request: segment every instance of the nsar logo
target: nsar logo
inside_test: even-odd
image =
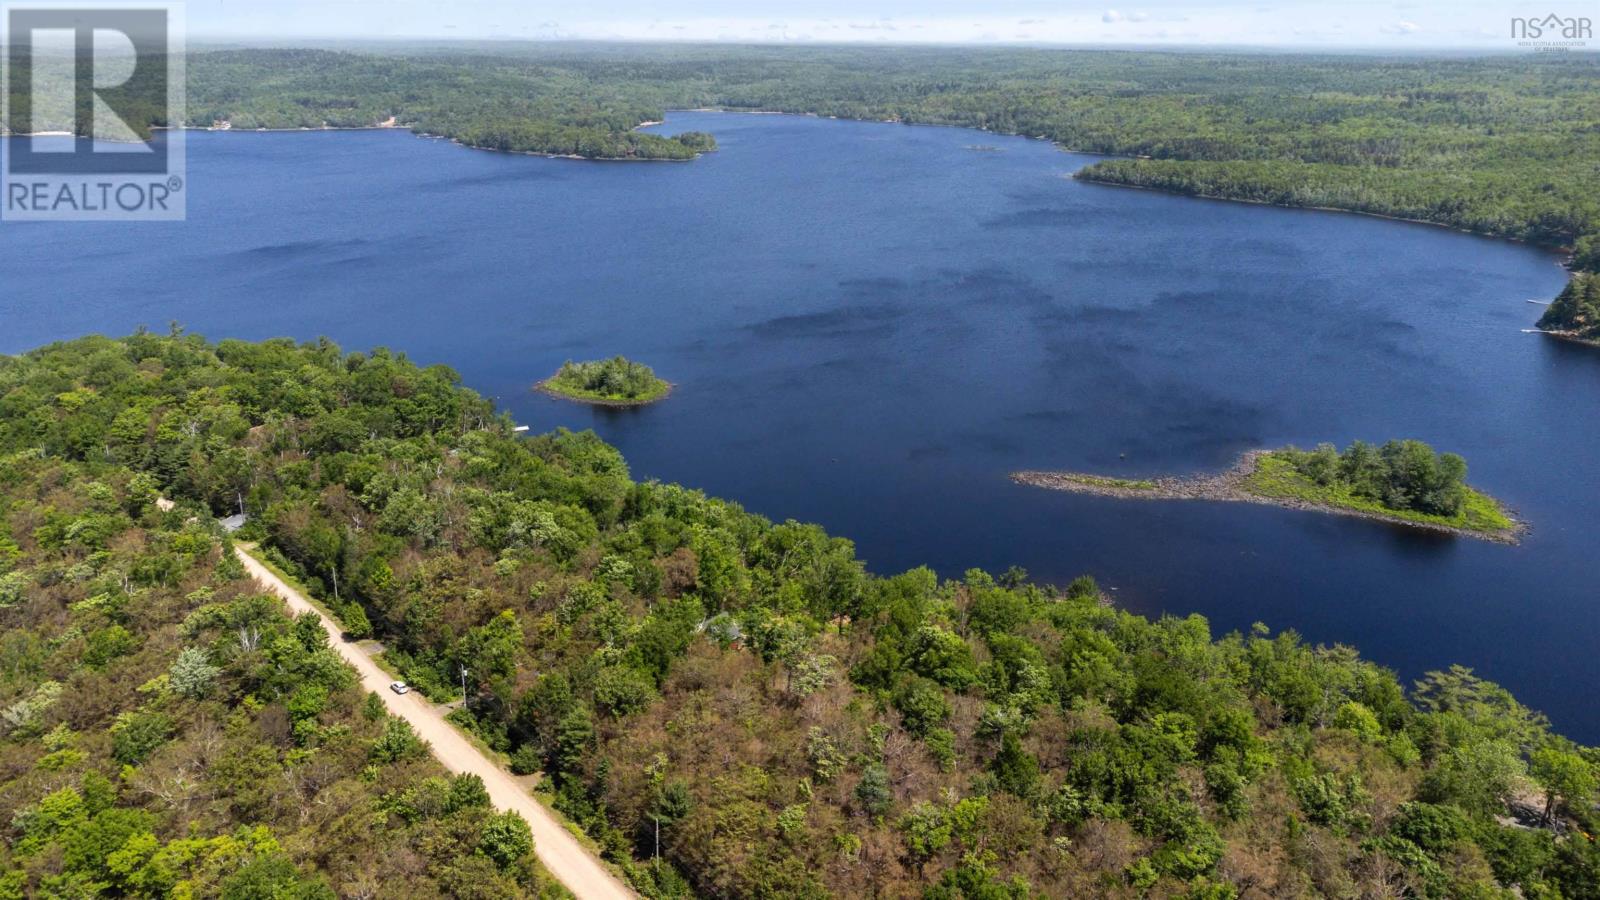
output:
[[[1593,23],[1589,17],[1566,17],[1552,13],[1542,17],[1512,17],[1511,22],[1511,37],[1519,42],[1519,46],[1542,50],[1565,50],[1583,48],[1593,36]]]

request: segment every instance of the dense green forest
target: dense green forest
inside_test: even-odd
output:
[[[64,65],[43,65],[33,68],[28,54],[20,51],[13,58],[11,48],[0,46],[7,53],[5,66],[9,91],[4,118],[0,120],[0,134],[46,132],[87,133],[78,123],[95,123],[95,99],[97,94],[107,102],[114,103],[120,119],[137,137],[149,140],[153,127],[167,127],[173,124],[167,117],[168,86],[165,59],[157,58],[135,68],[120,86],[90,88],[86,83],[94,78],[91,70],[67,75]],[[103,139],[124,139],[127,134],[100,134]],[[42,100],[42,109],[35,109],[35,103]]]
[[[142,333],[122,340],[90,338],[0,360],[0,817],[0,896],[159,895],[167,884],[191,882],[190,896],[517,896],[546,889],[516,826],[487,811],[473,783],[444,780],[407,734],[356,693],[317,635],[242,582],[208,516],[249,509],[246,531],[336,610],[350,631],[380,636],[389,662],[424,693],[450,696],[460,665],[470,670],[468,711],[453,716],[522,771],[545,771],[544,789],[649,896],[928,898],[1342,896],[1589,898],[1600,896],[1595,749],[1571,744],[1506,692],[1460,668],[1430,674],[1410,690],[1347,647],[1309,647],[1291,632],[1214,635],[1200,616],[1148,620],[1110,606],[1088,578],[1062,589],[1032,584],[1020,570],[942,581],[926,568],[887,577],[869,574],[849,541],[796,522],[775,523],[681,486],[633,481],[622,458],[593,435],[562,432],[526,439],[445,367],[419,368],[388,350],[347,354],[331,343],[248,343]],[[158,493],[179,501],[170,514],[153,506]]]
[[[448,777],[404,721],[388,717],[379,699],[362,693],[314,618],[291,619],[277,598],[262,595],[232,555],[204,506],[190,502],[168,512],[157,507],[159,479],[152,471],[100,456],[90,463],[8,442],[0,475],[0,823],[0,898],[168,897],[296,900],[457,897],[500,898],[568,896],[538,867],[525,821],[493,810],[483,784],[475,776]],[[15,398],[14,368],[0,363],[8,398]]]
[[[1328,443],[1310,451],[1290,449],[1274,454],[1288,461],[1298,472],[1322,486],[1339,485],[1394,510],[1406,510],[1451,517],[1460,512],[1465,502],[1467,465],[1463,458],[1454,453],[1439,453],[1423,442],[1412,440],[1392,440],[1379,447],[1358,440],[1341,452]]]
[[[620,88],[602,89],[522,61],[497,61],[490,58],[434,60],[384,54],[357,54],[304,50],[199,53],[189,57],[187,126],[206,128],[225,122],[237,129],[366,128],[385,123],[392,117],[417,132],[447,137],[478,148],[599,159],[688,160],[717,148],[713,135],[691,132],[668,137],[633,131],[655,111]],[[139,68],[140,77],[112,91],[133,126],[147,137],[150,126],[167,127],[164,84],[153,75],[159,64]],[[80,108],[74,121],[37,119],[32,112],[32,96],[17,90],[11,95],[10,121],[0,123],[0,132],[80,131],[77,124],[91,122],[90,90],[76,90]],[[43,91],[66,92],[71,86],[61,80]]]
[[[539,384],[540,389],[559,396],[589,402],[634,405],[648,403],[662,398],[670,392],[671,385],[657,376],[649,366],[629,360],[620,355],[609,359],[585,362],[566,361],[554,376]]]
[[[1551,305],[1539,322],[1539,328],[1568,334],[1589,341],[1600,341],[1600,274],[1590,274],[1578,273]]]

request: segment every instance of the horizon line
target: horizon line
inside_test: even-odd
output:
[[[536,45],[625,45],[646,47],[859,48],[893,48],[1040,49],[1162,52],[1205,50],[1261,51],[1291,53],[1339,51],[1344,52],[1372,52],[1398,56],[1445,52],[1540,56],[1600,56],[1600,47],[1543,49],[1482,43],[1444,43],[1401,46],[1384,43],[1333,42],[1325,43],[1201,42],[1149,42],[989,40],[954,41],[876,40],[781,40],[653,37],[475,36],[427,34],[379,36],[191,34],[186,43],[196,45],[231,43],[239,45],[301,43],[369,44],[373,45],[414,43]]]

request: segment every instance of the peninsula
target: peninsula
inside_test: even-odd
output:
[[[1579,272],[1550,306],[1538,324],[1538,329],[1549,335],[1589,344],[1600,344],[1600,275],[1586,274]]]
[[[1457,454],[1438,453],[1421,441],[1391,441],[1380,447],[1357,441],[1342,453],[1327,443],[1309,451],[1292,448],[1250,451],[1231,468],[1219,474],[1147,479],[1125,479],[1085,473],[1033,471],[1013,472],[1013,481],[1036,487],[1129,499],[1196,500],[1254,503],[1344,515],[1515,545],[1528,527],[1493,498],[1465,484],[1466,464]]]

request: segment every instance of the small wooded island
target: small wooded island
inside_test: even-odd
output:
[[[1358,441],[1342,452],[1329,443],[1308,451],[1292,447],[1248,452],[1228,471],[1215,475],[1137,480],[1067,472],[1016,472],[1011,478],[1023,485],[1133,499],[1186,499],[1258,503],[1353,516],[1505,543],[1516,543],[1527,528],[1496,500],[1466,484],[1467,463],[1457,454],[1439,453],[1422,441],[1402,440],[1378,446]]]
[[[602,406],[640,406],[664,399],[671,391],[673,385],[657,376],[650,367],[619,355],[610,359],[584,362],[567,361],[556,374],[536,385],[536,389],[559,398]]]

